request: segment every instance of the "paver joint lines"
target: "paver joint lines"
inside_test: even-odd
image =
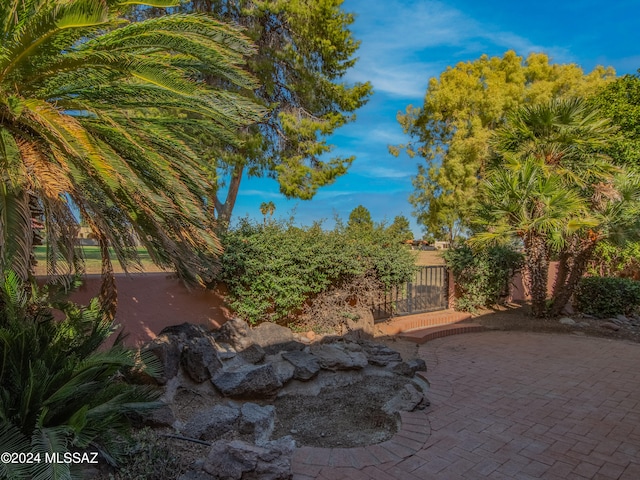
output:
[[[640,346],[627,342],[596,338],[514,332],[488,332],[439,339],[420,347],[420,355],[427,363],[431,405],[426,411],[403,415],[402,430],[390,442],[361,449],[341,449],[339,457],[329,449],[301,449],[294,459],[294,480],[321,479],[385,480],[427,478],[458,479],[578,478],[632,480],[640,479],[640,376],[637,371],[640,360]]]

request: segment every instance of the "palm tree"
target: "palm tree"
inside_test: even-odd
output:
[[[574,191],[565,187],[560,176],[550,173],[540,161],[534,158],[528,158],[516,166],[509,168],[495,168],[490,170],[486,179],[483,183],[482,198],[476,221],[487,229],[470,238],[472,244],[482,244],[519,238],[525,249],[524,278],[532,298],[532,314],[537,317],[544,316],[546,312],[547,280],[551,250],[563,247],[566,236],[586,225],[590,225],[594,222],[588,217],[584,200]]]
[[[163,16],[138,23],[125,21],[122,14],[129,5],[177,6],[177,0],[7,0],[0,2],[0,166],[0,270],[13,269],[23,278],[29,277],[33,235],[31,203],[41,210],[48,243],[48,270],[52,275],[77,271],[79,264],[73,241],[80,217],[89,224],[103,251],[103,274],[107,280],[113,276],[107,247],[112,247],[125,270],[139,265],[135,246],[138,238],[158,265],[173,267],[185,281],[209,281],[220,247],[205,213],[209,180],[202,173],[207,162],[200,145],[231,145],[237,142],[237,130],[259,119],[262,111],[239,94],[215,89],[201,80],[205,76],[217,76],[240,91],[256,87],[253,78],[243,70],[244,58],[254,50],[239,30],[202,15]]]
[[[544,104],[524,107],[512,113],[503,128],[497,130],[491,145],[498,155],[498,164],[515,167],[526,158],[536,158],[549,174],[557,175],[564,186],[580,195],[589,209],[591,218],[589,225],[572,232],[558,249],[559,267],[553,289],[551,315],[559,314],[570,298],[585,270],[597,242],[603,238],[608,220],[602,215],[607,208],[621,198],[613,187],[616,178],[626,173],[620,168],[615,166],[610,158],[603,153],[614,138],[616,130],[609,120],[602,117],[597,108],[580,99],[559,101],[555,100]]]
[[[266,226],[267,220],[267,216],[268,214],[271,218],[275,212],[276,207],[273,201],[268,201],[270,202],[262,202],[260,206],[260,210],[264,217],[264,223]]]

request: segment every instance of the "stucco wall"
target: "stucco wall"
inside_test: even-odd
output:
[[[224,290],[187,289],[182,282],[166,273],[144,273],[146,274],[116,275],[116,283],[118,290],[118,303],[116,321],[124,327],[125,332],[129,334],[125,342],[128,346],[135,346],[154,338],[164,327],[185,322],[202,325],[211,328],[217,328],[229,318],[230,314],[223,301]],[[86,303],[100,292],[100,275],[87,275],[83,286],[71,296],[72,300],[79,303]]]
[[[513,277],[511,287],[511,294],[510,301],[517,302],[523,302],[531,298],[524,285],[522,273],[518,273]],[[552,292],[553,285],[557,274],[558,262],[550,262],[549,270],[548,274],[547,293],[550,296]]]

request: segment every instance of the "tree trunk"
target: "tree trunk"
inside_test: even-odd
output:
[[[549,257],[548,250],[544,238],[538,235],[530,233],[525,238],[525,247],[526,255],[524,268],[525,272],[525,282],[532,298],[532,315],[539,318],[546,316],[547,281],[548,282]]]
[[[579,282],[583,276],[597,244],[594,240],[587,239],[580,243],[577,253],[574,253],[570,272],[563,288],[558,292],[556,296],[554,291],[553,303],[550,313],[553,317],[559,315],[572,297]]]
[[[564,287],[566,282],[567,277],[571,268],[569,264],[571,257],[570,250],[568,246],[560,252],[558,262],[558,267],[553,287],[552,294],[552,298],[557,298]]]
[[[109,250],[109,243],[104,233],[82,207],[80,212],[82,217],[87,223],[99,244],[102,262],[101,269],[101,286],[99,296],[100,307],[102,312],[108,320],[112,321],[115,317],[117,306],[117,289],[113,267],[110,257]]]
[[[237,197],[244,169],[244,165],[238,164],[234,168],[229,185],[229,189],[224,203],[221,202],[216,193],[213,193],[214,206],[216,213],[217,226],[225,230],[228,229],[232,213]]]
[[[101,288],[99,298],[102,311],[108,320],[112,321],[115,317],[117,306],[117,287],[112,263],[109,254],[109,245],[102,233],[98,238],[102,258],[101,277]]]

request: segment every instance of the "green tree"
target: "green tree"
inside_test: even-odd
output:
[[[355,54],[359,46],[349,28],[355,16],[342,10],[342,0],[191,0],[182,9],[210,14],[221,20],[240,24],[258,48],[248,61],[250,70],[260,82],[260,87],[253,91],[253,98],[270,111],[257,127],[242,130],[246,141],[237,148],[218,148],[212,143],[206,157],[211,159],[210,176],[215,187],[209,192],[213,214],[221,225],[229,224],[243,175],[266,176],[277,179],[282,193],[289,198],[311,199],[319,187],[330,184],[339,176],[345,174],[354,157],[330,157],[332,148],[327,139],[337,128],[355,119],[354,112],[365,103],[371,92],[370,83],[349,85],[341,78],[356,62]],[[208,77],[211,83],[219,85],[218,75]]]
[[[259,120],[262,110],[238,94],[207,86],[196,72],[212,72],[237,89],[255,89],[256,82],[243,68],[244,58],[254,51],[249,41],[235,28],[203,16],[187,15],[165,16],[138,23],[125,21],[121,14],[131,4],[175,6],[179,0],[114,0],[36,1],[11,0],[0,3],[0,162],[3,174],[0,186],[0,269],[13,268],[23,279],[29,275],[29,256],[33,242],[31,205],[42,213],[49,246],[48,264],[50,273],[64,273],[64,268],[79,267],[73,244],[77,225],[76,210],[91,227],[103,250],[103,273],[107,279],[112,271],[107,248],[112,246],[125,269],[137,265],[136,239],[142,242],[156,263],[174,268],[186,280],[209,280],[220,247],[207,218],[204,201],[209,183],[203,173],[206,163],[197,153],[198,139],[238,145],[237,129]]]
[[[347,228],[354,231],[365,232],[372,232],[374,228],[374,224],[372,220],[370,211],[366,207],[359,205],[351,211],[347,224]]]
[[[411,229],[409,220],[403,215],[395,216],[393,223],[388,227],[388,232],[402,241],[409,240],[413,240],[413,233]]]
[[[613,141],[607,151],[615,163],[622,165],[633,165],[640,166],[640,74],[626,75],[612,82],[596,96],[591,99],[592,103],[599,107],[603,114],[612,120],[620,129],[620,136]]]
[[[415,190],[410,199],[419,222],[426,227],[428,232],[438,236],[443,231],[451,242],[468,224],[478,200],[478,182],[483,176],[491,155],[489,145],[492,132],[504,124],[507,113],[521,105],[543,103],[555,98],[585,97],[594,94],[614,78],[615,72],[610,68],[597,67],[587,75],[575,64],[552,64],[546,54],[532,53],[525,59],[508,50],[501,58],[484,55],[474,62],[462,62],[444,71],[439,77],[430,80],[422,107],[408,106],[405,113],[398,114],[398,119],[404,130],[412,139],[406,144],[391,148],[392,154],[404,149],[411,156],[417,155],[425,159],[413,181]]]

